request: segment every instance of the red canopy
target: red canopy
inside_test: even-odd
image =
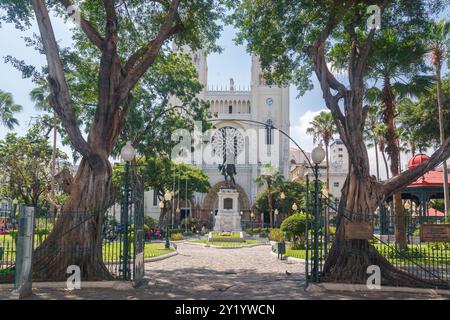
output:
[[[426,186],[435,187],[441,187],[443,184],[443,166],[437,168],[426,173],[414,182],[408,185],[408,187],[422,187]],[[423,154],[419,154],[411,158],[408,163],[408,170],[416,166],[429,159],[429,156]],[[450,174],[449,176],[449,186],[450,184]]]
[[[444,217],[444,213],[433,208],[429,208],[428,211],[428,216],[433,217]]]

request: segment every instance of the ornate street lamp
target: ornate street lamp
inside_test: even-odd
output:
[[[277,209],[276,208],[274,212],[275,216],[275,224],[277,228],[278,226],[278,220],[279,210]]]
[[[124,247],[123,270],[123,274],[124,280],[128,280],[129,266],[129,261],[128,263],[129,255],[129,236],[128,232],[129,226],[129,211],[129,192],[130,194],[129,185],[129,180],[130,162],[134,159],[136,155],[136,151],[133,147],[131,141],[128,141],[121,151],[121,157],[125,162],[125,166],[124,187],[124,199],[122,219],[122,223],[124,226]]]
[[[314,163],[313,171],[315,178],[315,213],[314,236],[314,249],[315,255],[313,271],[313,276],[315,277],[315,281],[318,282],[318,268],[319,264],[318,247],[318,239],[319,217],[319,195],[318,197],[319,191],[319,164],[324,160],[326,155],[322,145],[321,143],[312,150],[311,157]]]
[[[253,233],[253,220],[255,216],[254,212],[252,211],[250,216],[251,218],[251,229]]]

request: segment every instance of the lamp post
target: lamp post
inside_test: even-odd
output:
[[[308,172],[305,173],[306,185],[306,205],[305,203],[306,210],[305,231],[306,238],[305,245],[305,253],[306,261],[309,261],[309,256],[308,258],[309,252],[309,219],[309,176]],[[306,263],[305,266],[306,281],[308,285],[309,266],[309,263]]]
[[[278,228],[278,220],[279,210],[277,209],[276,208],[274,212],[275,216],[275,227]]]
[[[12,207],[13,211],[13,216],[15,217],[17,209],[18,204],[18,200],[16,199],[15,198],[12,202],[13,208]]]
[[[255,216],[253,211],[252,211],[250,216],[251,218],[251,229],[253,233],[253,220]]]
[[[282,219],[286,218],[285,217],[285,204],[284,202],[286,198],[286,196],[284,192],[281,192],[280,197],[280,198],[282,201]]]
[[[214,212],[212,211],[210,211],[210,217],[211,231],[214,227]]]
[[[314,255],[315,255],[314,259],[313,276],[318,283],[319,269],[318,271],[319,263],[319,255],[318,257],[319,251],[318,235],[319,221],[319,199],[318,195],[319,191],[319,165],[325,158],[325,151],[322,146],[322,144],[320,144],[312,150],[311,157],[315,165],[312,167],[315,178],[315,213],[314,236]]]
[[[128,222],[129,218],[129,192],[130,194],[129,185],[129,179],[130,163],[134,158],[136,156],[136,152],[132,145],[131,141],[128,141],[121,151],[121,155],[122,159],[126,162],[125,170],[124,193],[123,212],[122,217],[122,223],[124,226],[124,243],[123,270],[123,274],[124,280],[128,280],[129,266],[129,261],[128,263],[129,255],[129,237],[128,230],[129,226]]]
[[[166,230],[166,237],[165,248],[168,249],[170,248],[169,233],[169,218],[171,217],[167,217]],[[165,199],[164,208],[167,209],[166,204],[171,201],[172,197],[172,193],[168,191],[166,191],[164,195],[164,201]]]

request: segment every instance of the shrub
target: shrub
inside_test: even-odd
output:
[[[156,226],[158,223],[158,222],[154,217],[148,216],[144,216],[144,224],[151,228],[156,227]]]
[[[294,243],[290,245],[290,249],[293,250],[303,250],[305,249],[305,245],[302,243]]]
[[[329,227],[328,231],[329,229],[329,235],[335,235],[336,233],[336,227],[330,226]]]
[[[302,213],[295,213],[284,220],[281,226],[281,230],[285,235],[288,239],[293,239],[294,243],[298,240],[302,243],[304,243],[306,223],[306,214]]]
[[[16,230],[9,230],[9,234],[14,241],[17,241],[18,235],[18,231]]]
[[[171,240],[174,241],[184,240],[184,237],[182,233],[175,233],[171,235]]]
[[[38,236],[38,239],[40,245],[43,241],[45,236],[49,234],[49,230],[46,228],[37,228],[34,233]]]
[[[269,240],[274,241],[280,242],[284,242],[284,236],[283,232],[279,229],[271,229],[269,235]]]

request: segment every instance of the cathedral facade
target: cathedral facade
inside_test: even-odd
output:
[[[201,168],[208,177],[212,187],[209,193],[205,194],[197,193],[180,212],[179,216],[173,217],[175,225],[188,215],[206,222],[212,220],[218,208],[218,200],[217,193],[225,184],[225,179],[218,167],[226,161],[235,164],[236,171],[235,180],[237,189],[239,193],[239,210],[242,215],[242,220],[249,221],[251,216],[251,211],[259,191],[264,187],[259,185],[254,181],[265,171],[265,164],[270,163],[287,179],[289,175],[289,140],[277,130],[270,130],[270,125],[289,133],[290,124],[289,117],[289,86],[271,86],[266,84],[258,58],[253,56],[250,70],[251,74],[251,82],[247,88],[236,87],[232,78],[225,87],[211,86],[208,82],[208,74],[207,57],[202,51],[192,52],[188,51],[191,56],[197,71],[199,80],[204,87],[197,97],[208,102],[212,116],[211,120],[214,126],[207,138],[207,142],[202,153],[202,160],[192,163],[196,167]],[[159,214],[158,202],[153,194],[146,196],[154,201],[147,201],[146,213],[158,218]],[[256,223],[267,222],[263,214],[256,214],[253,219]],[[233,154],[235,158],[231,159],[229,154]]]

